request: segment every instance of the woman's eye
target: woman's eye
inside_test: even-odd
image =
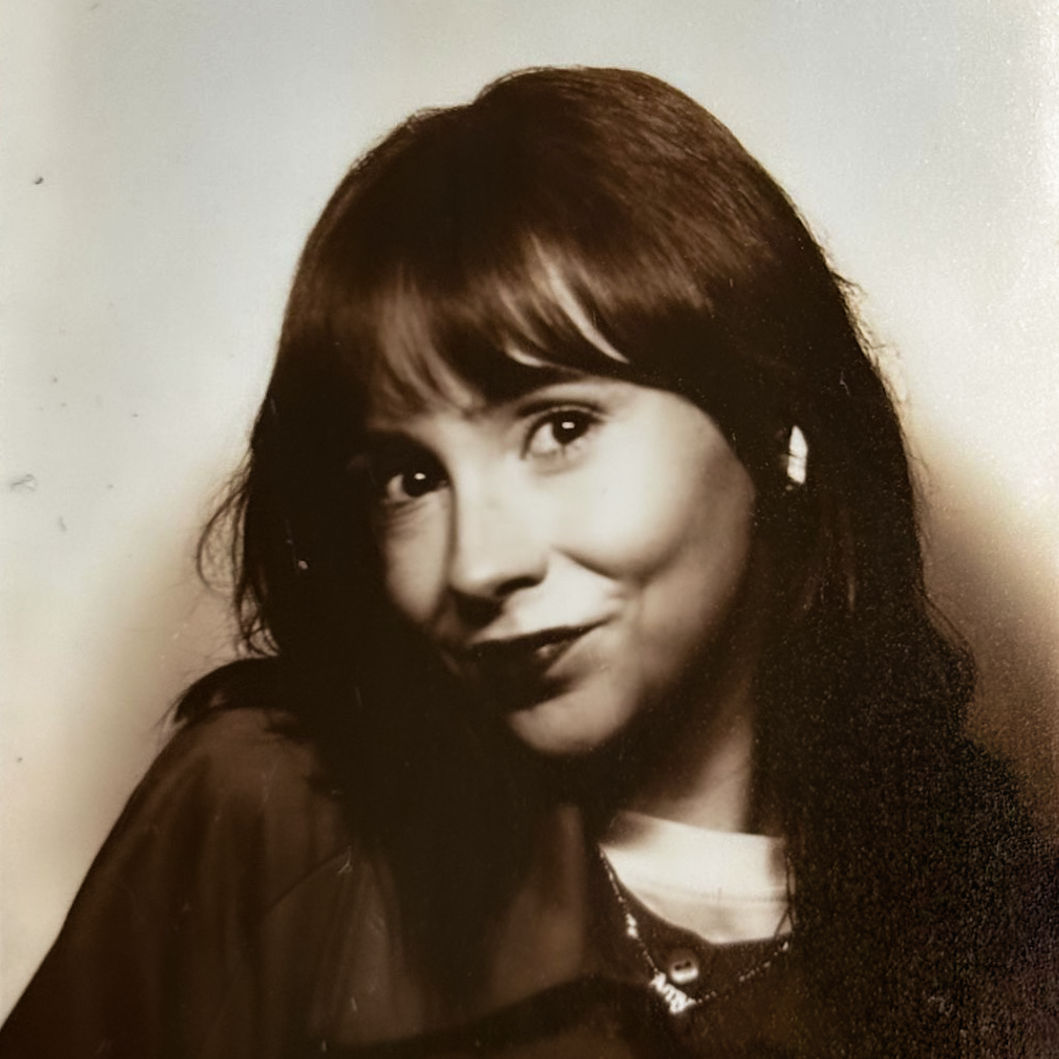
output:
[[[563,409],[548,414],[534,427],[527,445],[527,453],[532,456],[544,457],[564,453],[587,434],[597,424],[597,419],[591,412],[575,409]]]
[[[383,500],[388,503],[399,504],[420,498],[429,494],[444,486],[445,479],[439,468],[424,467],[393,472],[384,481],[382,487]]]

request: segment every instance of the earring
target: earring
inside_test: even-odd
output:
[[[808,445],[804,435],[800,428],[795,425],[791,429],[788,441],[786,461],[786,474],[788,481],[788,488],[796,488],[805,484],[807,469]]]

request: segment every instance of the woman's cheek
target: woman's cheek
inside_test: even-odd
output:
[[[645,465],[646,452],[617,450],[613,455],[570,481],[564,508],[564,549],[582,564],[611,577],[637,579],[664,563],[671,553],[680,546],[689,521],[695,514],[688,500],[687,481],[675,482],[661,469]]]
[[[444,589],[446,544],[440,528],[432,524],[432,520],[421,520],[417,527],[405,526],[392,529],[383,536],[381,547],[387,593],[396,610],[417,626],[423,629],[439,608]]]

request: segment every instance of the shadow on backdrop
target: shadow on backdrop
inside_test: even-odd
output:
[[[924,525],[928,577],[934,599],[971,646],[979,669],[978,691],[970,719],[973,735],[1013,764],[1026,799],[1050,837],[1059,843],[1059,578],[1046,506],[1056,504],[1055,493],[1042,492],[1036,505],[1023,482],[1021,497],[1004,481],[970,461],[950,440],[930,438],[930,470],[925,475]]]

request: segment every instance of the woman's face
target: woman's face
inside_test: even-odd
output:
[[[448,666],[506,719],[514,733],[532,748],[550,755],[581,754],[607,743],[639,715],[709,679],[714,646],[738,602],[749,563],[754,489],[750,477],[713,421],[695,405],[675,394],[602,377],[566,375],[507,401],[487,403],[475,389],[456,381],[445,398],[410,416],[375,408],[369,417],[370,467],[379,492],[376,521],[389,595],[400,612],[435,646]]]

